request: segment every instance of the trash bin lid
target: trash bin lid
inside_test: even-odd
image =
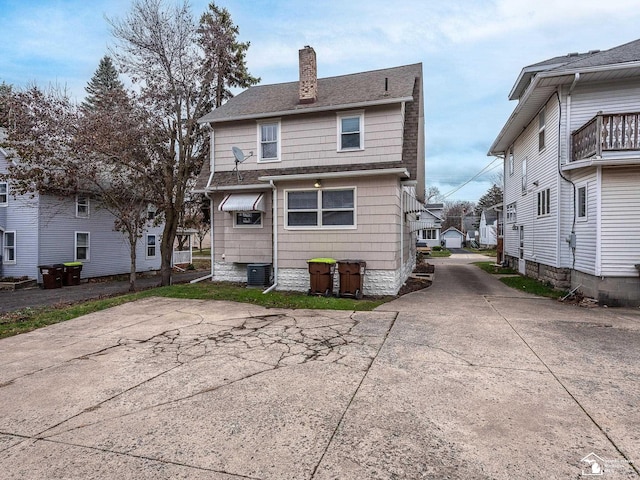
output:
[[[363,260],[359,259],[346,259],[342,260],[339,260],[338,263],[356,263],[360,264],[367,263]]]
[[[76,261],[74,262],[66,262],[62,265],[67,266],[82,266],[82,262]]]
[[[335,264],[336,262],[336,260],[331,258],[315,258],[313,259],[307,260],[307,263],[318,263],[331,264]]]

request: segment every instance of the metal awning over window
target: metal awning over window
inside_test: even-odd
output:
[[[413,232],[426,229],[430,229],[437,228],[432,220],[420,220],[418,221],[411,221],[409,222],[410,232]]]
[[[264,193],[236,193],[228,194],[223,200],[219,206],[219,210],[228,212],[239,211],[258,211],[265,212],[264,201]]]

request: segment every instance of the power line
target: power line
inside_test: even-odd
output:
[[[441,197],[446,198],[455,193],[472,181],[478,177],[493,165],[496,161],[501,160],[503,159],[499,157],[497,157],[488,164],[482,169],[472,177],[465,182],[460,185]]]

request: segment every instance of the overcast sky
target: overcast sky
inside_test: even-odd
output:
[[[216,0],[217,5],[228,9],[240,30],[240,40],[252,42],[247,56],[248,70],[265,84],[298,80],[298,49],[310,44],[317,52],[318,76],[325,77],[421,62],[424,70],[427,185],[436,186],[448,199],[476,201],[491,185],[491,180],[501,168],[499,160],[474,180],[467,182],[494,160],[485,154],[515,106],[506,98],[523,67],[555,56],[598,49],[604,50],[636,39],[640,36],[640,10],[637,0],[315,0]],[[129,12],[131,0],[0,0],[0,80],[17,86],[58,84],[64,86],[80,100],[85,96],[84,88],[113,41],[105,17],[118,18]],[[197,18],[207,8],[208,0],[190,0],[193,11]]]

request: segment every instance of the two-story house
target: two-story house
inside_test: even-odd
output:
[[[316,53],[310,46],[299,51],[299,81],[250,87],[201,119],[211,126],[211,156],[202,169],[195,190],[207,195],[211,202],[212,268],[211,275],[214,280],[247,281],[247,265],[266,264],[272,267],[271,289],[305,291],[310,287],[307,260],[318,257],[329,257],[337,260],[356,259],[366,261],[363,294],[396,294],[415,265],[415,232],[422,226],[415,215],[423,208],[424,176],[424,120],[421,64],[411,65],[327,78],[317,78]]]
[[[522,273],[564,288],[572,287],[606,305],[640,305],[640,281],[638,269],[640,262],[640,141],[638,134],[640,111],[640,39],[608,50],[560,56],[523,68],[508,98],[519,102],[491,147],[488,155],[504,157],[504,259]]]
[[[43,282],[38,266],[80,261],[83,265],[80,278],[86,278],[128,273],[130,269],[130,250],[125,235],[114,230],[114,218],[94,197],[79,195],[68,197],[37,193],[21,195],[11,191],[11,181],[0,180],[0,277],[28,277]],[[162,226],[154,226],[150,223],[137,245],[137,271],[159,270],[161,260],[159,251]],[[0,148],[0,174],[9,173],[9,165],[5,151]]]

